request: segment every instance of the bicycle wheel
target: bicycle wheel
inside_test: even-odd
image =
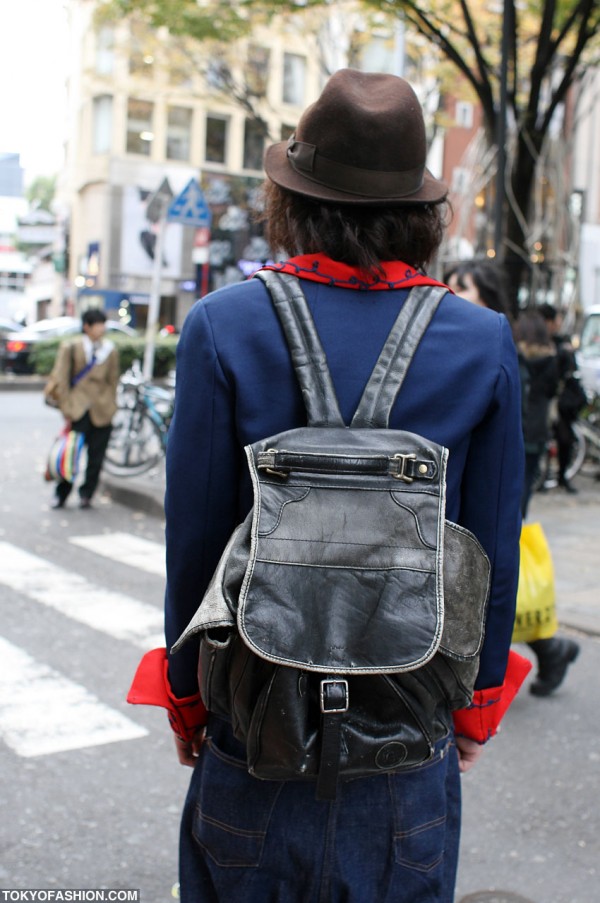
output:
[[[161,431],[144,410],[137,407],[126,407],[118,409],[113,421],[113,427],[104,462],[107,471],[116,476],[133,476],[146,472],[158,463],[163,454],[163,441]]]

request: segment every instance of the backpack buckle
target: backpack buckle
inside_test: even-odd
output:
[[[289,468],[286,470],[278,470],[276,467],[276,463],[277,449],[270,448],[258,455],[258,470],[262,470],[271,475],[286,479],[289,477],[290,472]]]
[[[348,681],[344,679],[334,679],[323,679],[320,684],[320,695],[321,713],[326,714],[343,713],[347,711],[349,706],[349,702]]]
[[[391,476],[396,479],[398,479],[408,483],[411,483],[415,480],[406,473],[407,461],[412,460],[416,460],[416,453],[406,454],[398,453],[392,456],[392,461],[398,461],[399,463],[398,472],[392,472]]]

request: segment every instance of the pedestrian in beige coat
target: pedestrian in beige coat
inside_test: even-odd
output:
[[[116,394],[120,371],[118,353],[113,343],[105,338],[106,316],[101,310],[92,309],[85,312],[82,317],[82,336],[73,341],[64,342],[60,345],[54,367],[45,389],[45,396],[54,399],[65,419],[71,424],[71,428],[84,435],[88,456],[85,479],[79,490],[80,508],[90,508],[92,497],[97,487],[104,457],[110,436],[112,418],[116,410]],[[63,508],[74,484],[62,479],[57,484],[55,494],[51,504],[53,508]]]

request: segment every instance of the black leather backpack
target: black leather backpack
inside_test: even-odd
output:
[[[259,778],[281,780],[316,779],[319,798],[334,798],[338,781],[413,766],[431,758],[434,744],[451,730],[451,710],[470,704],[482,640],[489,581],[489,561],[473,534],[445,519],[445,476],[448,450],[418,435],[388,428],[388,417],[418,344],[445,291],[439,288],[413,288],[392,328],[349,427],[342,420],[325,356],[297,278],[265,270],[258,274],[268,288],[282,324],[306,406],[308,425],[267,438],[245,448],[254,488],[254,508],[231,537],[199,609],[171,651],[175,652],[189,637],[200,633],[199,679],[202,698],[208,710],[231,719],[235,735],[246,744],[248,771]]]

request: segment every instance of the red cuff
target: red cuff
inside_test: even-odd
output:
[[[454,727],[456,735],[466,737],[482,744],[494,736],[504,715],[515,697],[532,666],[529,661],[511,650],[509,654],[508,663],[504,682],[501,687],[484,689],[475,691],[471,705],[467,708],[453,712]]]
[[[196,731],[206,724],[207,712],[199,693],[183,698],[176,698],[171,689],[168,677],[168,660],[165,648],[157,648],[145,654],[139,664],[127,697],[127,702],[134,704],[152,705],[166,708],[171,727],[176,735],[185,742],[191,740]]]

